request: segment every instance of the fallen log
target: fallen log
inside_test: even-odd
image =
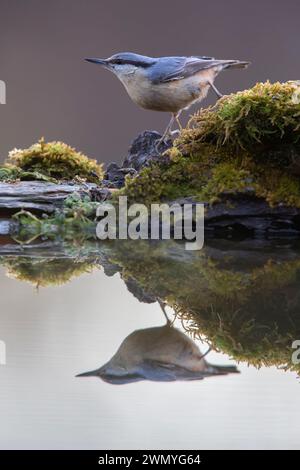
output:
[[[15,212],[22,210],[26,210],[43,213],[51,213],[55,211],[55,209],[60,208],[67,197],[75,193],[82,195],[90,195],[92,191],[98,191],[98,186],[93,183],[76,184],[72,183],[64,183],[58,184],[40,181],[19,181],[21,182],[10,183],[0,182],[0,215],[8,211]]]

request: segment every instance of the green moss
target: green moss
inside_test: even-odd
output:
[[[25,171],[14,165],[10,165],[8,164],[0,168],[0,182],[5,182],[9,183],[19,181],[32,181],[34,180],[52,182],[56,182],[56,179],[50,177],[36,171]]]
[[[129,200],[149,204],[156,202],[167,200],[174,200],[178,198],[189,196],[195,196],[199,195],[204,185],[208,180],[213,162],[217,161],[217,155],[214,154],[210,146],[206,146],[205,152],[201,159],[192,155],[185,157],[174,147],[168,151],[171,158],[169,163],[165,163],[160,165],[156,164],[146,168],[142,169],[140,173],[134,178],[127,176],[124,188],[115,194],[115,199],[120,195],[127,195]]]
[[[73,148],[62,142],[52,142],[46,143],[42,138],[39,142],[26,149],[20,150],[16,149],[10,152],[8,162],[21,170],[25,172],[39,173],[55,179],[71,180],[78,177],[90,182],[98,182],[103,176],[103,171],[102,166],[95,161],[78,152]]]
[[[3,182],[8,182],[17,180],[19,178],[21,171],[20,169],[13,165],[9,165],[11,166],[6,166],[0,167],[0,181]]]
[[[206,142],[221,147],[226,147],[237,152],[244,150],[252,153],[261,147],[266,147],[284,143],[298,144],[300,137],[300,127],[299,123],[300,111],[300,82],[273,83],[257,83],[253,88],[221,98],[215,106],[201,110],[192,117],[189,127],[182,132],[176,145],[182,145],[187,153],[198,151],[201,152],[201,143]]]
[[[23,210],[12,216],[18,222],[19,228],[13,239],[20,243],[27,244],[38,238],[56,239],[69,240],[75,242],[82,242],[89,239],[94,239],[96,236],[96,211],[98,203],[92,201],[88,196],[84,196],[74,193],[65,200],[62,208],[58,210],[52,215],[45,215],[42,217],[38,217],[27,211]]]
[[[183,130],[171,149],[167,151],[171,163],[157,166],[143,170],[137,178],[128,178],[122,194],[127,194],[131,200],[148,203],[192,196],[197,200],[211,204],[228,195],[246,191],[249,196],[264,198],[271,205],[284,204],[300,208],[300,87],[298,82],[277,83],[273,84],[268,82],[256,84],[252,89],[222,97],[215,106],[202,110],[191,118],[189,126]]]
[[[246,190],[249,186],[249,182],[252,182],[252,178],[250,172],[244,169],[237,168],[231,163],[222,163],[213,168],[209,179],[202,189],[200,199],[204,201],[208,201],[212,204],[213,202],[217,201],[220,194],[235,194]]]
[[[250,196],[264,198],[272,206],[282,204],[300,208],[300,180],[295,176],[290,175],[283,171],[275,169],[265,170],[249,159],[239,160],[229,159],[228,162],[218,163],[216,158],[212,158],[212,163],[208,164],[207,160],[200,162],[190,157],[183,157],[178,161],[172,162],[166,167],[159,166],[143,169],[137,177],[126,179],[125,188],[114,195],[115,200],[120,195],[127,195],[130,202],[141,202],[147,204],[163,201],[171,201],[184,197],[192,197],[196,201],[212,204],[227,196],[245,192]]]
[[[268,174],[261,174],[256,185],[256,194],[259,196],[264,197],[271,207],[275,206],[278,204],[283,203],[288,206],[292,206],[300,208],[300,182],[299,178],[288,175],[278,170],[270,170]]]
[[[168,165],[162,167],[157,165],[142,169],[138,176],[134,178],[128,177],[126,179],[125,188],[116,194],[115,197],[122,195],[127,195],[129,202],[141,202],[145,204],[149,204],[163,200],[172,200],[186,195],[190,195],[195,191],[194,182],[199,189],[199,184],[201,180],[201,174],[198,173],[203,171],[198,163],[194,163],[190,160],[180,159],[180,161],[172,162]]]

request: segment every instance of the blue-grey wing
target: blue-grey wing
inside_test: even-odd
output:
[[[197,57],[169,57],[161,58],[149,71],[149,77],[154,84],[163,83],[175,80],[179,80],[193,75],[197,73],[202,70],[218,65],[219,61],[211,57],[201,56]]]
[[[139,373],[145,380],[165,382],[180,380],[201,380],[206,376],[206,372],[198,372],[190,371],[181,367],[177,365],[149,359],[143,362],[139,369]]]

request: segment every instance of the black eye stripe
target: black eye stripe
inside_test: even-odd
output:
[[[129,65],[133,65],[138,67],[142,67],[146,68],[150,66],[152,64],[148,64],[144,62],[132,60],[116,59],[112,59],[110,62],[110,63],[118,65],[128,64]]]

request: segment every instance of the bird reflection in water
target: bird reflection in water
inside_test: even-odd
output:
[[[222,366],[209,364],[205,359],[207,353],[203,355],[193,340],[184,333],[174,327],[167,316],[164,304],[159,302],[167,321],[164,326],[149,328],[135,331],[126,337],[115,354],[108,362],[98,369],[77,375],[77,377],[99,377],[104,381],[113,384],[125,384],[145,380],[163,382],[189,380],[200,380],[206,377],[216,376],[239,372],[236,366]]]

